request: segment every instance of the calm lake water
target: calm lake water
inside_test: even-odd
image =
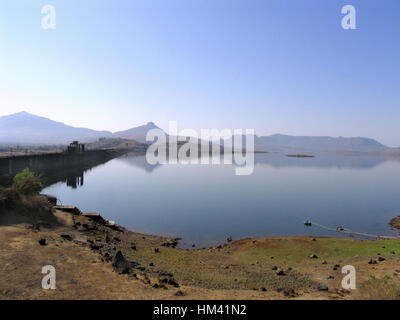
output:
[[[137,232],[183,238],[179,246],[186,248],[190,247],[193,243],[200,247],[224,243],[228,235],[236,239],[250,237],[310,235],[340,236],[341,234],[316,227],[306,227],[302,224],[306,219],[335,228],[340,225],[355,231],[375,234],[396,236],[398,232],[390,228],[388,221],[400,213],[400,162],[368,157],[319,155],[314,158],[288,158],[281,154],[256,154],[254,174],[247,176],[235,176],[233,165],[165,165],[149,166],[143,156],[126,155],[86,171],[83,178],[79,176],[76,187],[74,183],[58,182],[43,191],[58,197],[64,205],[76,205],[83,211],[100,213],[106,218]]]

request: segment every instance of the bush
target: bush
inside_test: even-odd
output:
[[[32,172],[27,168],[20,173],[18,173],[14,178],[14,182],[12,188],[19,193],[23,195],[32,195],[40,193],[43,188],[43,186],[38,177]]]

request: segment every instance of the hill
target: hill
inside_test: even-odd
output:
[[[383,151],[389,149],[388,147],[373,139],[360,137],[354,137],[346,138],[342,137],[314,136],[293,136],[278,134],[274,134],[276,135],[255,137],[255,149],[265,151],[292,152],[340,152],[344,151],[353,152],[372,152]]]
[[[112,135],[115,137],[118,137],[126,139],[135,140],[139,142],[145,143],[146,141],[146,135],[149,130],[154,129],[161,129],[152,122],[149,122],[145,125],[144,125],[133,128],[123,131],[116,132]]]
[[[67,144],[74,140],[79,140],[84,142],[93,141],[102,137],[112,136],[112,133],[108,131],[98,131],[85,128],[80,128],[69,126],[63,123],[51,120],[47,118],[34,115],[24,111],[14,114],[0,117],[0,144],[5,144],[9,145],[16,144]]]
[[[150,122],[145,125],[114,133],[107,131],[98,131],[86,128],[80,128],[67,125],[61,122],[54,121],[44,117],[34,115],[24,111],[17,113],[0,117],[0,145],[51,145],[68,144],[75,140],[87,143],[97,141],[102,138],[113,139],[135,140],[141,142],[145,142],[145,138],[148,131],[157,127],[154,123]],[[118,140],[110,140],[106,143],[124,143],[124,141]],[[129,140],[127,143],[132,144]]]

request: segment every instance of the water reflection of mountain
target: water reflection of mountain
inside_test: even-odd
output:
[[[315,154],[315,157],[309,158],[304,158],[288,157],[282,154],[267,153],[269,154],[255,154],[255,164],[266,165],[279,168],[280,167],[299,167],[322,168],[339,168],[362,169],[368,169],[376,167],[386,161],[386,159],[380,157],[368,156],[346,155],[324,154]]]
[[[152,165],[147,162],[145,155],[141,154],[133,153],[128,153],[118,158],[117,160],[129,165],[132,166],[139,168],[146,171],[146,172],[151,173],[162,165],[158,164]]]
[[[255,165],[265,165],[277,168],[284,167],[299,167],[322,168],[336,168],[365,169],[373,168],[387,161],[385,158],[372,156],[348,155],[324,154],[315,154],[315,157],[305,158],[288,157],[284,154],[280,153],[256,153],[254,156]],[[144,170],[149,173],[151,173],[162,166],[159,164],[155,165],[151,165],[146,161],[146,157],[144,155],[140,155],[133,153],[126,154],[118,158],[118,160],[130,165]],[[221,156],[221,163],[223,163],[223,159]]]
[[[14,175],[26,168],[28,168],[41,176],[44,186],[48,186],[60,182],[64,182],[70,187],[74,189],[84,185],[84,176],[87,171],[100,165],[104,164],[115,157],[115,155],[101,155],[95,153],[79,160],[69,161],[61,157],[35,157],[17,158],[0,161],[0,185],[7,186],[11,185]],[[269,166],[277,168],[284,167],[333,168],[372,169],[388,160],[378,157],[368,156],[321,154],[316,154],[314,158],[297,158],[287,157],[283,154],[273,153],[268,153],[264,154],[255,154],[255,165]],[[117,158],[117,160],[151,173],[162,165],[150,165],[143,154],[133,153],[128,153]]]

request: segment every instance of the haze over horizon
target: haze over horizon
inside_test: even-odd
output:
[[[254,128],[257,135],[285,134],[298,136],[369,137],[391,147],[400,146],[399,118],[400,84],[400,45],[398,39],[400,2],[393,0],[379,2],[371,0],[351,1],[357,10],[357,30],[342,30],[341,25],[341,8],[347,2],[336,0],[327,1],[309,0],[300,3],[274,0],[268,1],[221,0],[187,1],[179,0],[91,1],[14,1],[6,0],[0,4],[0,58],[3,62],[0,77],[0,116],[25,111],[73,126],[114,132],[142,125],[150,121],[167,131],[169,120],[177,120],[180,128]],[[57,30],[42,30],[41,25],[41,9],[44,4],[54,5],[57,13]]]

